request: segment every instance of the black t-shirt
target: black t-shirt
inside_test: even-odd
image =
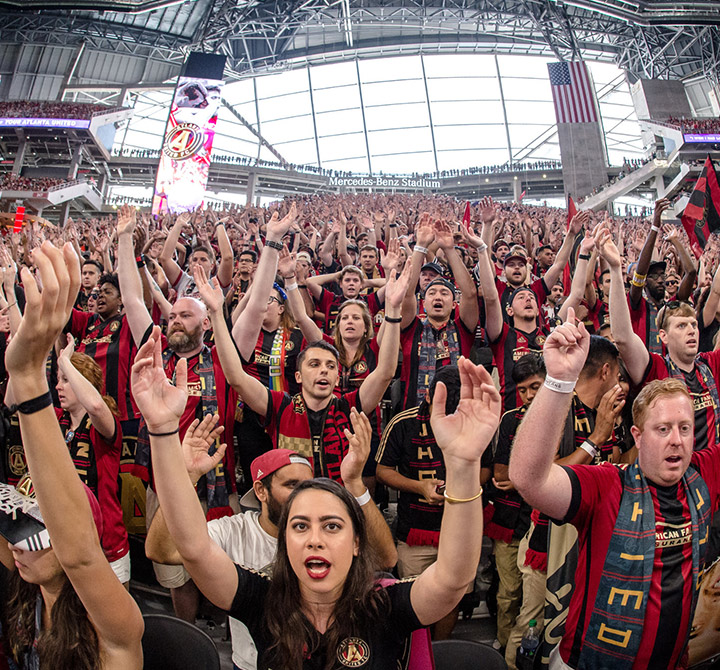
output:
[[[352,637],[346,638],[336,650],[327,650],[324,635],[319,635],[320,643],[316,652],[303,662],[303,670],[324,670],[328,652],[337,659],[332,667],[337,670],[356,666],[364,670],[397,670],[406,666],[410,648],[410,633],[422,627],[410,603],[410,591],[414,580],[405,580],[383,587],[388,597],[383,612],[376,618],[361,625]],[[266,576],[236,565],[238,576],[238,587],[229,614],[247,626],[258,651],[257,670],[283,670],[273,663],[267,652],[271,641],[264,625],[264,610],[270,579]]]
[[[307,411],[308,420],[313,442],[313,449],[316,453],[320,448],[320,443],[323,432],[325,410],[314,411],[308,408]]]

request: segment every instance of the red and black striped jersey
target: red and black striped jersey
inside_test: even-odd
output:
[[[506,412],[520,406],[521,402],[511,375],[515,363],[523,356],[532,351],[542,351],[547,334],[546,330],[542,326],[537,328],[530,334],[516,329],[504,322],[503,327],[499,336],[494,342],[490,342],[490,347],[493,353],[494,362],[497,369],[500,383],[500,391],[503,402],[503,411]]]
[[[633,332],[641,338],[650,353],[660,354],[664,354],[664,347],[659,338],[659,333],[656,322],[656,318],[658,313],[658,308],[643,296],[641,298],[637,308],[633,308],[628,294],[628,303],[630,310],[631,321]]]
[[[119,314],[105,321],[95,314],[74,309],[65,330],[73,335],[78,341],[76,350],[93,358],[102,370],[105,384],[103,393],[113,398],[118,405],[119,419],[123,421],[137,417],[139,413],[132,397],[130,385],[130,372],[137,351],[126,316]]]
[[[645,622],[638,653],[632,666],[634,670],[677,667],[686,644],[693,593],[691,517],[683,484],[666,487],[655,486],[648,480],[654,504],[656,535],[655,554],[649,596],[645,613]],[[579,555],[571,601],[564,636],[560,644],[560,652],[564,662],[576,668],[587,628],[592,614],[606,556],[619,510],[623,487],[623,469],[604,462],[600,465],[564,466],[572,485],[572,500],[565,520],[578,528]],[[717,511],[720,500],[720,452],[717,446],[693,454],[692,465],[699,471],[710,491],[712,512]]]

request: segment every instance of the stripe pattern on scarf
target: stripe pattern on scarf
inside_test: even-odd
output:
[[[423,323],[423,328],[418,348],[417,403],[423,402],[434,377],[437,366],[439,348],[446,349],[450,360],[450,364],[456,364],[460,356],[460,343],[459,334],[455,323],[451,317],[442,329],[437,330],[431,325],[430,320],[426,318]]]

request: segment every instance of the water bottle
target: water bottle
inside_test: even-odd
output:
[[[534,666],[538,648],[540,641],[536,626],[537,624],[536,619],[530,620],[528,628],[522,639],[517,651],[516,660],[516,666],[517,670],[531,670]]]

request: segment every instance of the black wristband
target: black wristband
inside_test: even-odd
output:
[[[585,260],[590,260],[591,256],[591,254],[579,254],[578,257],[578,259]]]
[[[387,322],[392,324],[401,323],[402,321],[402,317],[398,317],[396,318],[385,316],[384,319]]]
[[[307,285],[305,284],[302,285],[298,284],[298,288],[301,289],[307,289]]]
[[[145,259],[144,254],[140,254],[140,255],[136,257],[136,264],[138,268],[141,268],[145,266]]]
[[[266,246],[275,249],[279,251],[282,251],[283,247],[283,243],[269,240],[266,240],[265,245]]]
[[[35,413],[51,405],[52,405],[52,397],[49,390],[46,393],[34,398],[11,406],[9,409],[11,413],[19,412],[23,414],[30,414]]]
[[[395,228],[398,227],[398,224],[392,223],[394,224],[389,224],[390,229],[391,228]]]
[[[175,429],[175,430],[167,432],[161,433],[153,433],[149,431],[147,433],[149,436],[154,437],[164,437],[173,435],[179,433],[179,427]]]

